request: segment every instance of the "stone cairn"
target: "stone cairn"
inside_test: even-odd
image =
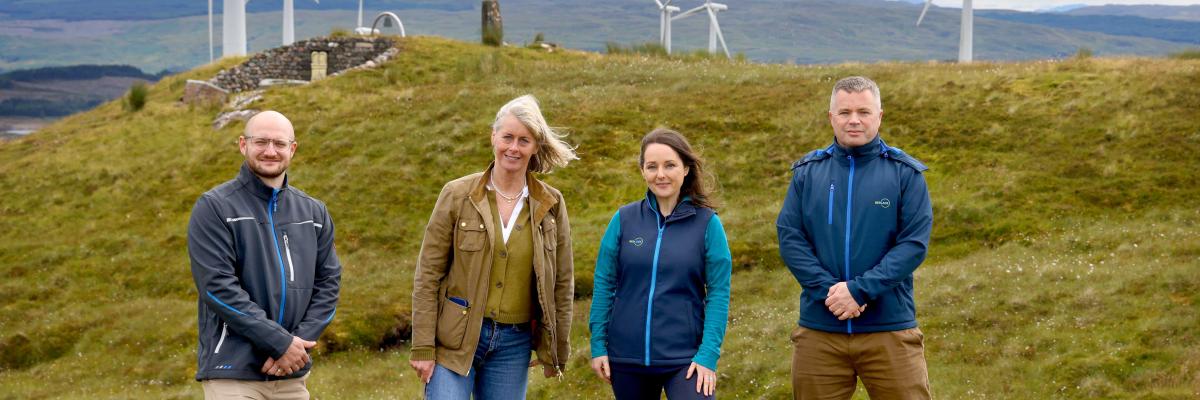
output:
[[[245,120],[257,111],[243,109],[261,96],[261,87],[277,84],[305,84],[316,78],[337,76],[348,70],[374,68],[397,54],[392,38],[367,36],[314,38],[297,42],[291,45],[272,49],[253,55],[249,60],[228,70],[222,70],[214,77],[206,81],[189,80],[185,87],[183,101],[189,104],[228,104],[231,95],[242,93],[234,98],[231,104],[235,110],[221,114],[214,123],[214,128],[218,129],[233,120]]]

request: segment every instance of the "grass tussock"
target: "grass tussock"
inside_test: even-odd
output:
[[[1172,59],[1183,60],[1193,60],[1200,59],[1200,49],[1191,49],[1182,51],[1168,54],[1168,58]]]
[[[639,137],[658,125],[678,129],[699,150],[714,175],[735,262],[732,318],[719,372],[722,398],[780,398],[789,394],[787,333],[795,323],[799,288],[778,258],[773,222],[784,195],[791,162],[829,142],[828,92],[836,78],[868,74],[883,86],[883,138],[924,161],[936,210],[930,257],[917,273],[916,295],[935,395],[941,398],[1193,398],[1200,383],[1200,324],[1197,232],[1200,216],[1193,204],[1200,195],[1200,122],[1186,116],[1200,104],[1200,79],[1193,61],[1130,59],[959,65],[892,63],[798,67],[489,47],[433,38],[401,38],[402,54],[374,70],[356,71],[307,86],[272,88],[255,107],[278,110],[292,118],[300,145],[290,173],[292,184],[327,202],[337,226],[337,247],[345,269],[338,318],[321,339],[309,388],[320,398],[416,398],[421,386],[408,370],[404,337],[414,264],[427,216],[442,183],[485,167],[491,156],[487,138],[496,108],[518,95],[534,93],[552,125],[566,128],[582,159],[543,178],[564,191],[572,220],[578,302],[567,376],[561,381],[532,377],[532,398],[603,398],[609,393],[587,368],[586,316],[593,264],[602,231],[617,206],[642,197],[645,189],[635,166]],[[0,275],[0,391],[21,398],[195,398],[195,298],[185,246],[187,217],[198,195],[235,175],[241,159],[235,145],[242,123],[212,131],[213,109],[178,105],[185,79],[206,79],[233,61],[224,61],[159,81],[147,93],[143,110],[129,114],[118,101],[63,120],[27,138],[0,143]],[[72,385],[44,385],[47,376]]]

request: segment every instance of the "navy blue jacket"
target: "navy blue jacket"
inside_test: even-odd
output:
[[[653,195],[648,193],[647,198],[621,207],[611,221],[602,240],[595,271],[593,300],[590,313],[592,357],[609,356],[613,363],[659,366],[688,365],[691,361],[716,371],[727,320],[730,288],[731,258],[725,234],[719,219],[711,208],[697,207],[685,197],[664,219]]]
[[[912,274],[925,258],[932,225],[932,207],[923,173],[927,167],[899,149],[887,146],[879,137],[865,145],[849,149],[834,144],[822,150],[813,151],[792,165],[794,174],[777,221],[777,231],[781,257],[802,287],[799,325],[820,331],[850,333],[893,331],[917,327]],[[829,288],[842,280],[846,282],[851,294],[858,303],[870,305],[859,317],[840,322],[824,303]]]
[[[334,226],[325,204],[290,186],[286,176],[280,190],[267,186],[244,163],[237,177],[206,192],[195,203],[188,226],[188,249],[194,281],[198,290],[198,365],[196,379],[275,380],[297,378],[308,373],[311,363],[287,377],[275,377],[259,372],[268,357],[278,359],[287,351],[294,335],[315,342],[334,318],[339,294],[341,269],[334,245]]]

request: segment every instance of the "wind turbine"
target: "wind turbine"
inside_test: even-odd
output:
[[[210,64],[214,59],[213,18],[213,0],[208,0],[208,24],[209,42]]]
[[[669,5],[674,0],[655,0],[660,10],[660,43],[668,54],[671,52],[671,27],[672,13],[678,12],[682,9],[678,7]]]
[[[968,63],[973,61],[973,13],[972,0],[963,0],[958,61],[961,63]],[[933,0],[926,0],[925,4],[916,25],[919,27]]]
[[[246,3],[250,0],[224,0],[222,14],[222,32],[223,46],[222,57],[246,55],[246,32],[245,9]]]
[[[682,19],[703,11],[707,13],[710,22],[709,29],[709,42],[708,51],[715,54],[718,42],[728,58],[732,58],[727,47],[718,23],[716,12],[729,10],[726,4],[714,3],[710,0],[705,0],[704,4],[669,19],[673,20]]]
[[[283,0],[283,23],[282,44],[286,46],[291,44],[295,41],[294,38],[294,0]],[[319,0],[312,0],[316,3],[319,4]]]

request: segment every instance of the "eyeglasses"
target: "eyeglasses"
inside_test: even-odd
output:
[[[268,147],[268,145],[273,146],[276,151],[283,151],[288,150],[289,146],[296,142],[293,140],[289,140],[273,139],[250,136],[242,136],[245,140],[257,149],[264,149]]]

